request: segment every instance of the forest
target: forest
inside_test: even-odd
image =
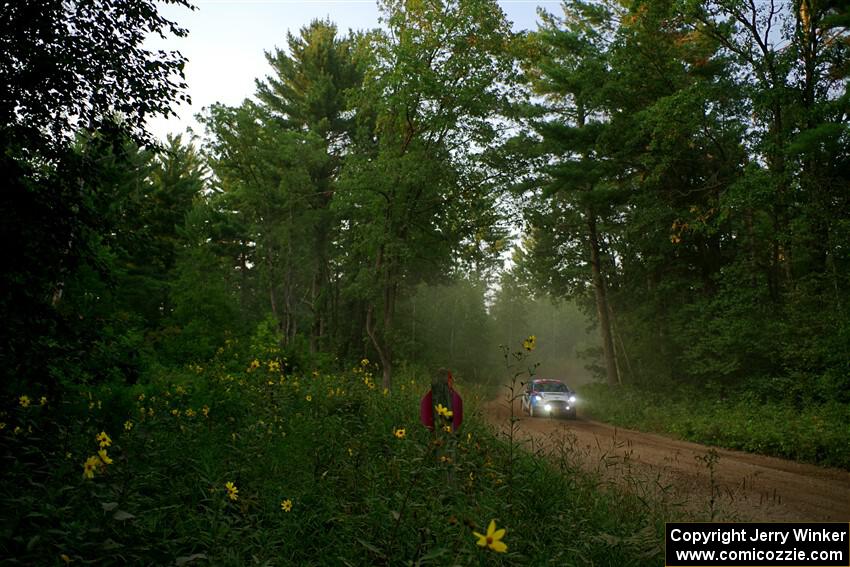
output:
[[[571,564],[656,564],[665,511],[647,512],[633,495],[605,491],[574,467],[547,469],[488,431],[473,411],[463,431],[435,440],[415,422],[418,400],[438,367],[450,368],[473,409],[516,377],[553,376],[578,385],[593,418],[716,445],[850,469],[850,12],[841,0],[568,0],[540,11],[536,31],[514,31],[496,0],[380,0],[381,27],[344,33],[331,19],[314,21],[267,51],[268,70],[240,105],[214,104],[198,115],[205,131],[156,140],[147,122],[189,98],[181,53],[146,48],[147,36],[183,37],[190,31],[159,14],[155,0],[36,1],[4,4],[0,12],[0,128],[4,257],[0,326],[0,450],[4,462],[0,492],[9,505],[0,522],[0,554],[29,565],[97,561],[107,564],[477,564],[484,560],[467,530],[483,531],[493,516],[509,523],[508,554],[491,546],[489,559],[538,565],[545,558]],[[546,514],[521,496],[552,483],[567,483],[564,499]],[[554,557],[544,544],[559,532],[585,534]],[[448,484],[457,491],[426,507],[435,486]],[[558,516],[561,524],[539,534],[535,518]],[[330,533],[330,544],[299,542],[317,530]],[[194,10],[188,0],[165,0]]]

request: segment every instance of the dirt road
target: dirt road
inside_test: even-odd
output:
[[[797,463],[792,461],[716,448],[716,462],[710,464],[710,447],[651,434],[616,428],[606,424],[585,419],[565,420],[530,418],[522,413],[517,403],[515,414],[518,418],[518,437],[528,449],[558,459],[567,459],[584,469],[597,472],[608,481],[638,492],[644,497],[658,498],[703,517],[714,515],[715,519],[762,521],[850,521],[850,472]],[[503,400],[485,403],[482,409],[490,423],[503,432],[507,431],[511,409]]]

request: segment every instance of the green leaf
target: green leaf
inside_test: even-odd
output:
[[[178,567],[185,565],[198,559],[207,559],[207,555],[203,553],[198,553],[187,556],[179,557],[175,560],[175,565]]]
[[[122,510],[117,510],[113,516],[114,519],[120,521],[124,521],[136,518],[134,515]]]
[[[357,541],[367,549],[371,551],[381,558],[387,558],[383,551],[371,544],[357,537]]]

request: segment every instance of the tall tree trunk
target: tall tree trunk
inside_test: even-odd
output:
[[[587,213],[587,225],[590,247],[592,277],[595,294],[597,312],[603,348],[608,384],[614,387],[620,383],[612,337],[611,327],[605,282],[601,270],[599,246],[595,214],[589,207]]]
[[[317,271],[312,277],[310,307],[313,319],[311,329],[309,345],[309,349],[311,354],[317,353],[319,349],[319,343],[321,332],[321,315],[319,305],[319,272]]]
[[[393,367],[392,356],[392,341],[390,337],[393,325],[397,292],[397,285],[390,270],[387,275],[388,280],[385,286],[384,317],[384,327],[383,331],[384,339],[384,360],[382,360],[383,374],[383,387],[389,389],[391,386],[391,380]]]
[[[392,328],[395,304],[395,284],[392,277],[392,271],[388,268],[382,273],[384,266],[384,247],[382,244],[376,257],[375,271],[379,278],[383,278],[383,329],[377,330],[374,312],[374,302],[370,302],[366,316],[366,331],[378,355],[382,369],[382,384],[384,388],[391,388],[392,362],[392,347],[387,338]]]
[[[310,336],[310,350],[312,354],[321,351],[328,302],[327,294],[328,276],[327,246],[328,238],[328,229],[321,218],[315,229],[315,245],[316,265],[313,275],[311,287],[311,299],[310,306],[313,317]]]

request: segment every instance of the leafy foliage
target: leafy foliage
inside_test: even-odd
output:
[[[523,60],[529,82],[544,100],[524,114],[525,134],[538,143],[529,153],[536,177],[519,188],[534,190],[525,214],[531,230],[518,271],[558,297],[586,298],[595,292],[594,305],[606,353],[612,351],[618,377],[633,384],[707,383],[807,376],[807,384],[833,372],[826,360],[850,349],[831,329],[842,328],[848,316],[842,221],[850,212],[838,188],[847,182],[844,149],[848,117],[831,112],[846,105],[846,80],[833,70],[846,64],[846,30],[826,26],[841,12],[832,4],[797,3],[774,9],[768,4],[737,2],[641,2],[592,4],[566,1],[562,16],[544,15],[542,29],[529,37],[529,55]],[[768,29],[783,41],[765,43]]]
[[[24,563],[52,563],[64,555],[73,562],[242,565],[254,561],[277,565],[300,563],[389,563],[530,564],[583,561],[637,565],[657,563],[661,549],[653,543],[663,528],[659,512],[634,496],[599,488],[596,478],[571,468],[568,476],[554,466],[519,454],[513,459],[513,483],[508,474],[508,447],[478,420],[473,390],[462,389],[471,410],[459,433],[429,432],[418,423],[418,399],[426,387],[417,377],[403,376],[391,394],[375,386],[375,367],[367,361],[342,374],[287,372],[288,362],[273,338],[249,348],[234,340],[206,365],[168,371],[149,383],[131,389],[105,387],[85,389],[15,409],[0,432],[0,450],[10,466],[3,469],[2,498],[11,505],[0,526],[2,554]],[[478,547],[473,531],[483,532],[492,519],[507,530],[505,556]],[[91,478],[85,478],[83,464],[92,457]]]
[[[846,426],[850,405],[836,402],[812,402],[811,384],[801,384],[780,378],[732,390],[715,385],[712,396],[706,396],[703,389],[685,388],[664,393],[629,387],[615,393],[598,384],[581,390],[589,413],[619,426],[668,434],[690,441],[829,466],[850,469],[847,450],[850,444]]]

